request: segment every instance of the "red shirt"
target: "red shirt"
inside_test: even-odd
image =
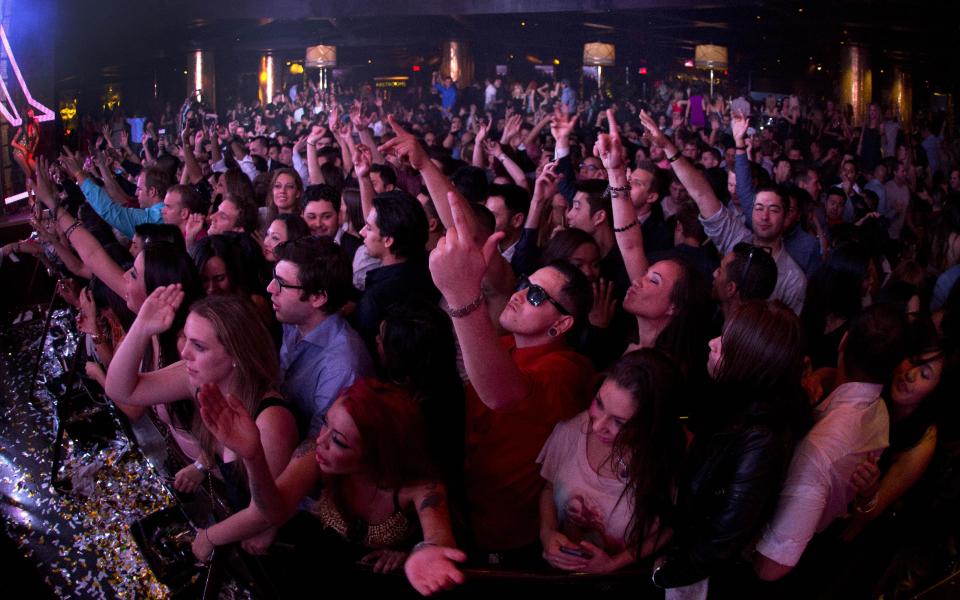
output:
[[[544,483],[535,460],[557,422],[570,418],[585,408],[592,394],[595,373],[588,359],[572,350],[562,341],[530,348],[517,348],[512,334],[500,339],[527,382],[528,395],[508,409],[493,411],[481,401],[472,385],[467,385],[465,482],[471,528],[480,547],[491,552],[520,548],[536,542],[539,536],[539,496]]]

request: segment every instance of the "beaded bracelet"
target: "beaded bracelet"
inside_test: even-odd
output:
[[[81,222],[79,220],[75,220],[74,223],[67,228],[64,233],[64,237],[69,240],[72,233],[78,228],[82,226]]]
[[[629,191],[632,189],[630,184],[626,184],[626,185],[619,187],[612,186],[608,186],[607,190],[612,193],[625,192]]]
[[[682,153],[678,151],[678,152],[671,157],[667,157],[668,164],[669,163],[674,163],[682,157]]]
[[[624,227],[618,228],[615,227],[613,230],[615,233],[619,233],[627,231],[631,229],[637,225],[638,221],[634,220],[634,221]]]

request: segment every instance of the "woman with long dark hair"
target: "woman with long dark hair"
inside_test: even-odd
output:
[[[665,556],[659,560],[652,579],[656,585],[666,588],[698,587],[688,592],[705,597],[708,579],[738,557],[775,509],[781,484],[797,441],[804,435],[810,424],[809,404],[800,384],[802,368],[801,330],[799,320],[787,306],[778,301],[751,300],[742,304],[725,325],[722,336],[711,341],[707,368],[716,385],[700,412],[691,417],[690,428],[694,435],[684,483],[681,487],[674,537]]]
[[[675,494],[684,453],[685,439],[677,411],[677,398],[682,388],[682,376],[669,358],[657,350],[645,349],[629,353],[614,364],[586,411],[556,426],[538,458],[546,484],[540,498],[541,541],[545,560],[554,567],[569,571],[610,572],[632,564],[635,560],[649,556],[668,540],[673,521]]]

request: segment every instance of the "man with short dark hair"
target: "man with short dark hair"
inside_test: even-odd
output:
[[[72,174],[76,179],[87,201],[98,215],[123,235],[132,239],[137,225],[145,223],[162,223],[163,200],[170,183],[166,173],[157,167],[150,167],[140,172],[137,179],[136,195],[140,208],[132,208],[120,205],[112,200],[106,190],[84,175],[83,170]]]
[[[906,327],[905,314],[889,305],[873,305],[851,323],[841,342],[835,390],[814,408],[816,423],[795,449],[775,515],[766,528],[756,548],[754,567],[761,579],[773,581],[783,577],[796,566],[813,536],[827,528],[835,518],[846,512],[857,493],[850,479],[857,465],[867,457],[877,458],[888,445],[889,415],[881,395],[884,384],[903,357]]]
[[[360,233],[368,255],[381,261],[381,266],[368,272],[363,293],[352,316],[352,323],[371,348],[375,347],[375,338],[379,330],[380,324],[388,309],[395,304],[414,298],[421,298],[434,302],[438,295],[430,279],[426,263],[427,221],[423,208],[415,198],[399,189],[374,196],[373,206]]]
[[[169,188],[165,194],[161,208],[161,216],[165,224],[177,226],[184,235],[188,246],[196,240],[187,239],[187,224],[189,216],[194,214],[206,216],[208,207],[208,203],[194,187],[190,186],[177,184]]]
[[[713,274],[712,296],[719,304],[725,321],[743,301],[754,299],[767,300],[773,292],[777,281],[777,266],[767,248],[739,242],[723,258],[720,265]]]
[[[525,189],[515,184],[494,184],[488,188],[488,196],[484,205],[493,213],[495,220],[495,231],[504,233],[504,237],[499,241],[498,250],[507,262],[511,261],[522,232],[530,205],[530,193]]]
[[[723,254],[729,253],[738,242],[746,242],[770,248],[778,269],[778,279],[772,298],[781,300],[798,315],[802,310],[806,289],[806,276],[783,246],[784,219],[788,201],[785,193],[780,189],[770,186],[756,190],[751,212],[752,231],[739,221],[729,209],[720,202],[704,175],[678,151],[675,145],[664,136],[650,116],[643,111],[640,118],[654,143],[664,148],[673,169],[698,206],[705,232]],[[740,188],[741,176],[749,177],[749,166],[744,164],[745,151],[738,142],[737,157],[738,168],[737,185]],[[734,118],[735,138],[741,140],[743,134],[737,135],[738,126],[745,132],[745,118]]]
[[[499,324],[508,334],[500,339],[484,307],[481,283],[491,259],[496,258],[496,243],[503,234],[495,232],[480,249],[475,239],[474,225],[463,198],[450,194],[453,225],[430,256],[430,270],[453,321],[470,384],[467,390],[466,493],[470,523],[479,557],[502,564],[527,564],[540,554],[538,508],[543,481],[535,460],[555,424],[579,412],[589,396],[594,372],[587,359],[567,347],[563,339],[577,321],[585,319],[592,302],[591,286],[584,275],[569,263],[561,262],[544,267],[524,279],[499,317]]]
[[[353,383],[356,378],[373,375],[373,366],[363,340],[338,313],[352,293],[351,268],[344,251],[329,238],[307,237],[281,245],[276,251],[278,258],[273,277],[267,289],[277,318],[283,325],[283,339],[280,353],[284,397],[296,407],[300,429],[309,438],[316,437],[322,424],[323,415],[342,390]]]
[[[211,215],[209,221],[208,234],[215,235],[229,231],[251,233],[255,232],[258,226],[259,216],[257,206],[250,200],[246,200],[228,195],[222,199],[215,213]]]

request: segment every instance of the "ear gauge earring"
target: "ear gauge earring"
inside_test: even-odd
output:
[[[552,327],[548,330],[548,335],[551,337],[557,337],[558,333],[557,329]]]

